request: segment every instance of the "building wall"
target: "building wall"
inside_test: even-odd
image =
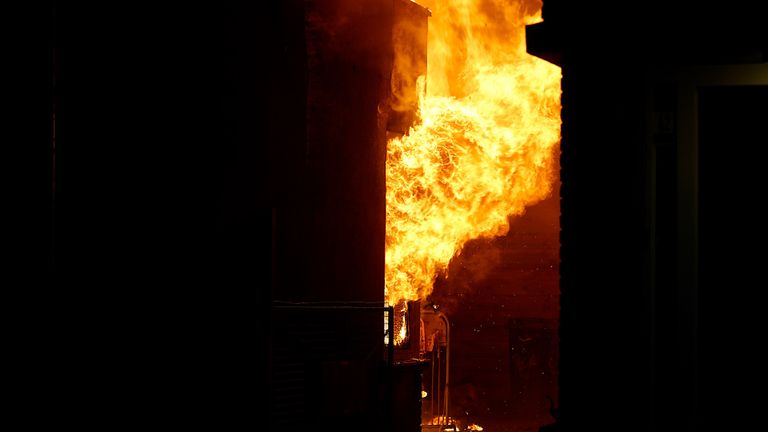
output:
[[[560,367],[562,428],[577,430],[696,430],[715,419],[725,425],[739,421],[726,397],[705,390],[716,376],[730,372],[718,369],[724,357],[744,355],[741,346],[727,354],[707,355],[697,351],[697,343],[718,326],[740,332],[731,323],[729,308],[712,307],[706,326],[696,322],[694,311],[702,304],[695,294],[706,285],[717,291],[714,281],[700,279],[697,285],[688,259],[699,251],[696,235],[690,236],[700,210],[693,197],[706,198],[704,189],[691,194],[696,182],[689,169],[700,162],[695,154],[683,151],[662,137],[652,137],[662,105],[691,104],[671,98],[660,86],[671,85],[675,94],[681,81],[691,80],[691,69],[702,65],[757,64],[766,62],[766,33],[758,18],[756,1],[723,8],[688,2],[618,3],[598,1],[586,5],[556,0],[544,1],[544,35],[529,34],[529,51],[541,48],[545,56],[560,60],[563,69],[561,309]],[[701,132],[690,122],[675,123],[677,137]],[[660,82],[653,72],[658,69],[680,73],[674,82]],[[695,378],[698,361],[706,361],[712,376]],[[549,56],[547,47],[554,47],[558,55]],[[753,132],[751,140],[759,140],[759,135]]]
[[[435,291],[429,300],[439,305],[451,322],[451,412],[463,420],[487,426],[505,428],[536,427],[552,422],[547,395],[557,401],[558,385],[559,262],[559,194],[557,188],[549,198],[528,208],[523,216],[512,218],[508,235],[495,238],[469,241],[460,254],[451,261],[446,275],[438,278]]]

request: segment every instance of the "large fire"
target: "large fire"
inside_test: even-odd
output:
[[[523,214],[525,208],[547,197],[557,176],[560,130],[560,68],[525,52],[524,26],[540,20],[540,10],[529,10],[518,0],[426,0],[421,3],[432,11],[428,29],[428,71],[426,79],[420,79],[419,121],[406,135],[388,141],[387,172],[386,280],[385,295],[388,304],[397,305],[407,300],[426,299],[432,290],[433,281],[468,240],[483,236],[498,236],[508,233],[510,216]]]

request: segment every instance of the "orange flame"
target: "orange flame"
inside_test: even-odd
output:
[[[525,52],[524,24],[540,21],[540,10],[531,11],[509,0],[444,0],[428,6],[432,12],[428,29],[428,72],[426,80],[420,79],[419,124],[411,128],[408,135],[389,140],[386,173],[387,188],[386,265],[385,296],[388,304],[395,305],[406,300],[426,299],[431,292],[434,279],[468,240],[479,237],[499,236],[508,233],[509,216],[522,214],[525,208],[547,197],[557,176],[556,170],[560,135],[560,68]]]
[[[426,424],[431,425],[452,425],[457,422],[452,418],[453,417],[441,415],[439,416],[434,416],[429,420],[428,420]]]

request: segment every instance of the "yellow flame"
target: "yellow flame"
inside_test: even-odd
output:
[[[466,430],[473,431],[482,431],[483,429],[482,427],[476,424],[470,424],[467,428]]]
[[[455,423],[454,419],[452,417],[448,416],[441,415],[439,416],[433,416],[432,419],[427,420],[426,424],[431,425],[451,425]]]
[[[421,122],[410,129],[408,134],[389,141],[386,171],[387,188],[386,265],[385,296],[390,306],[406,300],[426,299],[431,292],[434,279],[469,239],[507,234],[509,216],[522,214],[525,208],[547,197],[557,176],[556,170],[560,135],[560,68],[525,52],[524,24],[540,20],[540,10],[528,11],[522,6],[506,0],[450,0],[426,4],[432,11],[428,29],[428,72],[419,103]]]
[[[400,311],[401,315],[401,322],[400,327],[395,339],[395,344],[399,345],[404,341],[407,335],[408,324],[407,321],[408,318],[407,313],[407,304],[403,302],[403,307]]]

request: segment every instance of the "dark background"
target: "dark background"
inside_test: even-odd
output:
[[[301,44],[302,31],[291,2],[232,2],[204,6],[161,6],[135,3],[93,7],[60,5],[39,12],[49,74],[40,75],[39,88],[50,90],[48,96],[29,102],[33,126],[23,141],[45,168],[22,177],[35,192],[19,195],[21,228],[13,230],[10,267],[25,277],[16,286],[33,288],[23,310],[36,310],[21,325],[35,330],[31,336],[42,353],[33,356],[57,417],[88,427],[120,424],[225,427],[237,424],[258,425],[268,414],[257,400],[266,387],[266,345],[262,339],[268,326],[272,208],[269,183],[271,164],[263,129],[292,128],[275,110],[291,111],[302,98],[301,57],[289,53]],[[763,195],[762,163],[764,104],[754,93],[703,92],[701,116],[728,120],[720,126],[706,122],[701,131],[701,268],[699,380],[678,383],[694,351],[677,352],[681,340],[658,341],[654,335],[678,334],[675,315],[665,318],[650,307],[648,243],[647,157],[641,144],[648,96],[646,73],[648,66],[766,62],[765,32],[758,8],[749,3],[721,5],[599,2],[572,4],[550,0],[549,22],[561,24],[564,47],[561,271],[562,287],[560,396],[563,419],[575,430],[677,429],[715,423],[734,429],[760,420],[759,399],[748,395],[765,392],[760,356],[762,305],[757,299],[764,275],[760,262],[765,230],[757,206]],[[53,107],[57,117],[54,175],[50,137]],[[674,262],[662,277],[675,278]],[[671,387],[683,395],[665,400]],[[719,178],[735,184],[725,189]]]

